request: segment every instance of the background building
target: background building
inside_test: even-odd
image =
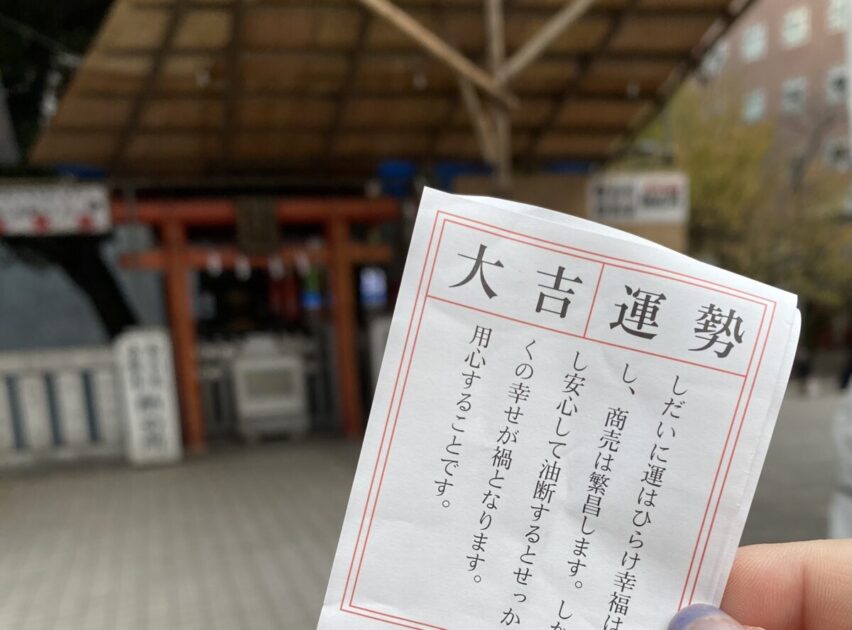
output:
[[[711,88],[723,91],[725,97],[737,100],[743,122],[754,123],[774,119],[786,142],[799,142],[801,149],[819,152],[819,157],[834,169],[848,169],[848,136],[846,50],[847,0],[772,0],[756,3],[718,44],[704,62],[702,74]]]

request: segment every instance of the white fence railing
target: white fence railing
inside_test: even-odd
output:
[[[123,452],[123,414],[117,394],[115,359],[111,346],[0,353],[0,465],[55,460],[118,456]]]

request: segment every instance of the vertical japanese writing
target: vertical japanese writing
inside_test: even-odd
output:
[[[398,626],[570,630],[588,627],[609,630],[659,626],[673,600],[705,599],[718,580],[720,539],[733,531],[726,524],[741,519],[742,475],[753,474],[748,446],[756,444],[764,405],[748,405],[753,389],[761,402],[769,399],[772,366],[782,357],[784,337],[795,323],[785,302],[762,298],[763,289],[687,264],[682,258],[634,244],[617,248],[615,240],[560,229],[556,223],[537,224],[537,218],[496,211],[505,224],[477,210],[469,217],[450,208],[436,212],[428,242],[412,249],[423,269],[406,272],[400,303],[412,311],[397,315],[387,355],[394,360],[395,376],[379,388],[368,445],[376,450],[372,474],[354,487],[364,509],[350,510],[343,544],[353,549],[344,580],[336,584],[341,611]],[[697,527],[678,527],[685,513]],[[375,419],[385,420],[378,439]]]
[[[546,454],[542,459],[538,468],[538,474],[531,492],[530,519],[523,537],[522,550],[519,555],[517,567],[513,573],[515,585],[513,596],[516,608],[509,608],[510,612],[504,613],[502,623],[506,625],[519,624],[521,607],[527,600],[527,589],[533,577],[538,547],[542,539],[544,522],[562,475],[564,463],[561,450],[567,446],[565,439],[570,432],[567,419],[578,411],[576,402],[580,396],[580,391],[586,379],[578,374],[587,369],[587,365],[581,365],[580,353],[576,352],[573,364],[573,371],[566,373],[565,383],[556,408],[559,413],[554,423],[553,432],[549,437]]]
[[[502,494],[507,476],[512,466],[514,447],[518,440],[524,405],[530,398],[532,389],[530,383],[535,372],[533,350],[535,339],[523,346],[524,357],[515,365],[514,374],[507,391],[508,403],[504,412],[505,420],[495,439],[494,450],[491,459],[491,473],[486,490],[482,494],[482,508],[476,530],[472,537],[471,554],[467,556],[468,570],[474,574],[473,578],[476,583],[481,581],[480,565],[485,562],[488,548],[489,532],[499,511]],[[503,613],[504,625],[520,624],[520,616],[510,607]]]
[[[466,423],[473,408],[473,392],[475,384],[482,378],[480,372],[486,365],[485,353],[491,341],[492,329],[477,324],[468,345],[468,353],[465,358],[461,370],[462,386],[455,402],[455,415],[450,426],[450,438],[440,459],[440,463],[443,474],[434,481],[437,497],[442,498],[442,507],[450,508],[451,502],[447,495],[448,489],[453,487],[455,474],[460,465],[460,460]]]
[[[519,417],[523,416],[522,404],[528,401],[532,389],[526,382],[533,377],[534,371],[532,364],[533,356],[530,349],[535,344],[534,340],[524,348],[530,362],[520,362],[515,369],[515,376],[518,380],[511,383],[509,390],[510,403],[506,412],[506,423],[517,425]],[[506,610],[502,612],[501,625],[509,626],[521,624],[520,609],[516,610],[510,605]],[[516,582],[522,586],[526,585],[531,575],[529,567],[520,567],[514,573]],[[526,602],[526,594],[522,592],[514,594],[513,598],[518,605]],[[531,564],[534,553],[521,553],[521,562],[525,564]],[[499,445],[500,439],[498,435],[498,442],[497,451],[505,453],[508,449],[511,454],[511,450]],[[542,512],[538,511],[538,519]],[[495,479],[498,474],[495,470]]]
[[[154,343],[146,346],[131,345],[128,352],[128,368],[130,385],[134,388],[133,403],[139,413],[142,441],[146,448],[157,449],[161,448],[166,444],[168,425],[165,416],[165,401],[160,390],[161,380],[159,350]]]
[[[614,573],[613,588],[608,605],[608,614],[603,625],[603,630],[620,630],[629,613],[634,591],[637,585],[637,567],[641,561],[646,528],[652,524],[652,516],[657,506],[657,501],[664,484],[664,478],[669,460],[668,452],[677,435],[675,426],[681,417],[681,410],[686,402],[687,388],[681,383],[679,375],[675,377],[670,396],[664,404],[643,473],[632,520],[632,530],[623,553],[619,569]]]
[[[544,489],[549,505],[552,494],[550,484],[555,488],[562,468],[562,451],[567,445],[566,437],[570,434],[570,425],[575,415],[579,413],[578,401],[586,382],[586,377],[581,375],[589,366],[582,361],[579,351],[576,351],[571,370],[564,375],[561,393],[556,409],[557,412],[551,437],[548,443],[550,449],[550,458],[544,458],[534,494],[534,500]],[[555,630],[563,630],[562,622],[571,618],[573,614],[568,608],[565,600],[561,599],[554,623],[549,627]],[[543,511],[550,511],[547,507],[533,505],[533,519],[531,529],[539,519],[536,508],[541,507]]]
[[[572,559],[568,561],[570,577],[576,578],[574,585],[578,589],[582,588],[583,584],[581,577],[587,565],[591,543],[596,530],[595,526],[602,513],[603,503],[614,468],[615,457],[619,450],[629,411],[620,407],[609,407],[598,443],[594,466],[588,476],[587,491],[581,510],[581,523],[579,536],[573,542]]]

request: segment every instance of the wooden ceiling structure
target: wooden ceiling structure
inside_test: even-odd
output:
[[[510,163],[531,167],[559,160],[603,162],[622,151],[635,133],[648,122],[726,29],[751,3],[746,0],[407,0],[116,0],[30,157],[35,164],[79,163],[105,168],[111,175],[208,175],[284,172],[370,173],[381,159],[400,158],[429,163],[445,160],[484,160],[508,170]]]

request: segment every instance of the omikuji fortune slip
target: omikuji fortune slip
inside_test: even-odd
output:
[[[319,630],[400,628],[469,630],[502,628],[539,629],[663,630],[676,610],[693,602],[720,603],[788,379],[799,334],[800,318],[794,295],[717,268],[626,233],[555,212],[494,199],[455,196],[428,189],[423,194],[365,438],[319,624]]]

